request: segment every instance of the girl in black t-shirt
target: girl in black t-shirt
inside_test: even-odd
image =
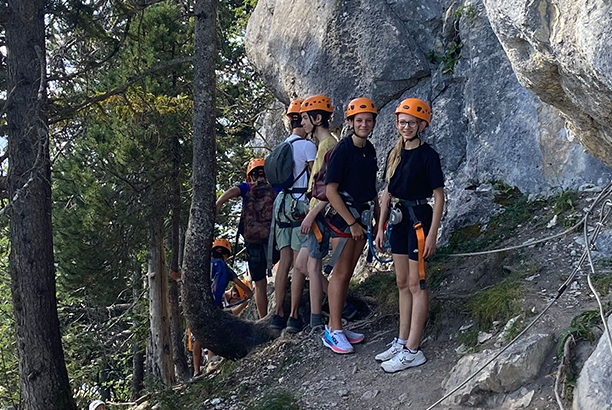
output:
[[[364,335],[342,329],[341,318],[350,280],[357,262],[365,246],[366,236],[365,226],[360,219],[361,212],[369,206],[368,201],[373,201],[378,212],[376,185],[377,164],[375,148],[367,139],[374,129],[377,110],[370,98],[357,98],[349,103],[346,117],[349,125],[353,130],[353,134],[341,140],[331,155],[326,174],[326,195],[335,212],[326,220],[332,231],[332,246],[334,250],[344,242],[345,244],[334,267],[328,289],[328,296],[330,315],[329,327],[327,327],[322,342],[333,351],[342,354],[354,352],[352,345],[363,341]]]
[[[382,369],[391,373],[424,364],[426,359],[419,346],[429,307],[428,294],[425,285],[425,260],[435,252],[437,235],[444,206],[443,176],[438,154],[427,144],[421,141],[420,135],[430,123],[431,111],[428,103],[416,98],[410,98],[401,102],[396,111],[396,126],[400,134],[398,141],[388,156],[385,173],[387,186],[382,196],[380,217],[377,226],[376,246],[381,249],[383,245],[385,222],[395,222],[391,228],[389,240],[391,247],[399,292],[400,319],[399,334],[388,350],[377,355],[376,360],[382,361]],[[434,199],[433,210],[426,200],[433,195]],[[395,209],[393,210],[395,218],[390,218],[392,198]],[[401,222],[396,218],[401,210]]]

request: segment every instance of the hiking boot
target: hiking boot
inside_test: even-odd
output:
[[[425,363],[427,359],[426,358],[421,350],[419,350],[415,353],[410,352],[408,349],[403,349],[393,357],[393,358],[382,363],[381,366],[384,371],[388,373],[392,373],[396,372],[421,365]]]
[[[287,323],[287,318],[275,314],[272,318],[270,324],[270,328],[273,329],[277,330],[281,330],[286,327]]]
[[[348,302],[345,302],[345,303],[342,310],[342,318],[343,318],[350,321],[351,320],[356,316],[358,312],[354,305]]]
[[[387,350],[375,356],[375,360],[379,361],[383,361],[383,362],[391,359],[398,353],[402,350],[404,349],[405,345],[400,344],[397,342],[397,338],[394,338],[392,342],[386,345],[391,347],[387,349]]]
[[[354,351],[353,347],[348,341],[343,331],[341,330],[337,330],[332,332],[330,328],[327,328],[322,339],[324,345],[329,348],[336,353],[343,354],[353,353]]]
[[[361,343],[364,339],[364,335],[360,333],[349,331],[351,330],[343,330],[345,335],[347,339],[350,344],[356,344]]]
[[[297,333],[301,331],[304,327],[305,325],[301,318],[299,317],[297,318],[289,317],[287,325],[287,330],[285,330],[289,333]]]

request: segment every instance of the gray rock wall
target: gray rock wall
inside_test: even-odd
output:
[[[596,156],[612,166],[612,4],[607,0],[556,1],[552,0],[529,1],[523,0],[484,0],[490,21],[506,52],[521,83],[544,101],[561,110],[568,120],[569,130]]]
[[[603,184],[611,178],[612,172],[602,162],[586,154],[576,140],[576,124],[572,117],[568,123],[566,105],[556,103],[555,93],[535,95],[519,82],[513,70],[517,69],[507,45],[502,46],[488,18],[496,6],[495,22],[502,24],[504,13],[521,13],[503,6],[504,2],[486,1],[488,10],[480,0],[462,4],[445,0],[260,0],[248,24],[246,42],[248,56],[279,101],[287,104],[291,99],[321,93],[329,95],[333,101],[335,113],[332,127],[342,127],[345,108],[350,99],[363,95],[372,97],[381,112],[372,139],[378,151],[381,170],[386,154],[398,136],[393,124],[393,111],[401,99],[411,96],[423,98],[432,104],[433,116],[431,126],[424,137],[440,154],[446,178],[448,198],[446,228],[477,222],[491,210],[490,204],[482,204],[492,195],[481,195],[475,188],[491,180],[500,180],[529,192],[546,192],[555,187],[570,188],[586,183]],[[591,133],[580,134],[584,144],[600,157],[607,160],[590,135],[611,135],[594,114],[588,122]],[[453,54],[449,52],[453,41],[462,45],[460,59],[451,71]],[[601,74],[591,87],[602,90],[608,74]],[[608,104],[603,96],[601,100],[589,100],[590,107]],[[578,84],[574,84],[571,91],[571,95],[577,95]],[[598,42],[602,51],[607,44]]]
[[[586,361],[579,376],[574,393],[574,401],[573,406],[574,410],[612,410],[612,357],[605,333],[600,339],[596,349]],[[612,315],[608,319],[608,327],[612,327]]]

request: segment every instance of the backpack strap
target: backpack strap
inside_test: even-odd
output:
[[[306,193],[308,188],[306,187],[304,188],[297,188],[293,189],[291,188],[284,190],[285,192],[290,193],[301,194]],[[298,180],[301,178],[304,173],[308,171],[308,165],[306,164],[304,168],[301,172],[292,182],[291,187]],[[304,138],[298,137],[292,140],[288,141],[291,145],[292,144]]]

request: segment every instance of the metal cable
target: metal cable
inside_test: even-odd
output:
[[[597,205],[603,198],[609,196],[612,192],[612,181],[604,188],[586,212],[585,216],[576,224],[562,232],[539,240],[509,247],[477,252],[465,253],[459,253],[449,254],[450,257],[460,257],[484,255],[503,252],[520,249],[542,243],[564,236],[577,229],[584,224],[588,215]]]
[[[604,328],[609,348],[612,356],[612,339],[603,308],[600,297],[591,280],[591,274],[595,274],[595,269],[591,253],[590,247],[586,247],[590,269],[587,273],[587,282],[592,292],[596,299],[599,308],[599,312]],[[603,222],[608,216],[612,210],[612,201],[608,199],[601,208],[600,219],[596,224],[595,230],[599,233],[603,227]],[[587,228],[587,224],[585,223],[584,231],[585,243],[587,243],[588,237]],[[608,209],[606,213],[606,208]]]
[[[611,212],[604,213],[603,210],[608,204],[612,205],[611,201],[607,200],[602,208],[600,219],[589,241],[587,235],[585,241],[585,249],[577,265],[567,279],[558,289],[557,294],[545,308],[530,322],[531,323],[496,354],[460,384],[429,407],[426,410],[431,410],[463,387],[502,354],[528,331],[549,309],[562,295],[580,270],[582,265],[588,257],[591,262],[590,249],[593,245],[603,226],[603,222]],[[598,196],[592,205],[586,210],[585,215],[579,223],[568,231],[572,230],[584,223],[585,235],[587,231],[587,224],[588,218],[601,199],[608,196],[612,192],[608,192],[612,187],[611,182]],[[468,256],[499,252],[504,250],[492,250],[484,253],[480,252],[469,254],[455,254],[452,256]],[[612,341],[604,319],[604,325],[607,332],[611,350],[612,352]],[[540,240],[519,247],[529,246],[544,241]],[[516,247],[503,249],[506,250],[515,249]],[[558,234],[553,237],[558,237]]]

